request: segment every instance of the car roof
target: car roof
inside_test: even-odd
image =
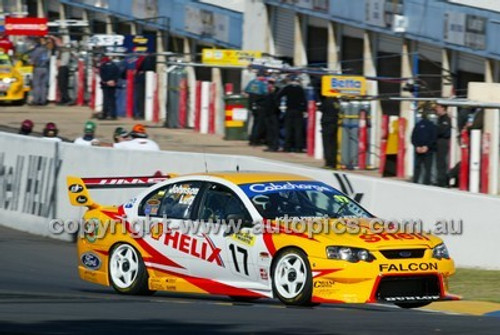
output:
[[[216,177],[224,179],[238,185],[243,184],[255,183],[270,182],[302,181],[310,181],[313,179],[303,176],[294,174],[282,173],[255,172],[249,172],[247,171],[243,172],[227,171],[229,172],[222,171],[220,172],[215,172],[200,174],[196,175],[200,175]]]

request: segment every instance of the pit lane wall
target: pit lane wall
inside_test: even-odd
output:
[[[500,258],[496,257],[500,250],[498,240],[500,236],[500,198],[491,196],[425,186],[402,182],[326,170],[247,156],[176,152],[146,152],[75,146],[69,143],[56,143],[45,140],[10,134],[0,133],[0,224],[21,230],[65,240],[71,240],[72,236],[68,234],[54,236],[49,233],[48,224],[52,218],[79,219],[84,209],[69,206],[65,177],[70,174],[87,177],[108,176],[153,175],[156,171],[176,173],[191,173],[205,171],[205,166],[211,171],[228,170],[277,171],[300,174],[320,180],[343,191],[379,217],[390,219],[422,219],[426,228],[434,228],[437,222],[454,221],[453,229],[459,227],[458,223],[462,221],[462,233],[454,235],[450,234],[442,235],[458,266],[500,270]],[[117,190],[90,190],[96,201],[105,204],[119,204],[126,201],[138,193],[141,189],[121,189]]]

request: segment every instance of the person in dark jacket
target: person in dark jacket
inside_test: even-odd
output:
[[[437,178],[437,186],[444,187],[448,187],[447,169],[448,171],[448,156],[450,143],[451,131],[451,120],[447,112],[446,108],[442,105],[435,105],[435,111],[438,117],[437,124],[437,135],[436,156]]]
[[[419,183],[421,173],[423,172],[423,184],[427,185],[431,185],[431,172],[434,153],[436,149],[437,134],[436,127],[428,118],[429,110],[425,108],[422,114],[422,118],[415,126],[412,132],[412,138],[411,136],[412,143],[415,149],[415,167],[413,179],[413,183]]]
[[[253,120],[250,136],[249,144],[254,146],[262,144],[266,138],[266,111],[265,107],[266,101],[266,97],[268,93],[268,89],[264,71],[259,71],[256,78],[250,81],[245,88],[245,93],[248,94],[249,100],[249,106],[252,112]]]
[[[266,136],[267,140],[266,141],[268,148],[263,151],[277,152],[279,149],[279,131],[280,133],[279,119],[280,111],[278,107],[277,94],[277,90],[274,78],[270,78],[268,81],[268,88],[269,92],[266,96],[264,106],[265,112]]]
[[[101,60],[100,70],[101,86],[103,93],[103,110],[101,115],[98,119],[105,119],[107,118],[116,119],[116,86],[121,73],[118,66],[108,57],[103,57]]]
[[[322,114],[321,121],[322,136],[325,164],[325,168],[331,168],[336,169],[337,165],[338,143],[338,122],[340,110],[340,103],[338,99],[333,97],[328,97],[323,100],[321,107]]]
[[[278,102],[283,98],[286,98],[286,110],[284,119],[285,133],[285,143],[284,150],[287,152],[295,151],[296,152],[303,152],[304,146],[304,117],[303,115],[306,110],[307,105],[305,91],[300,84],[297,77],[293,76],[289,85],[285,86],[278,94]]]

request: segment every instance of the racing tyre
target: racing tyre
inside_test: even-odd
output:
[[[118,244],[111,251],[109,259],[109,277],[111,284],[116,291],[123,294],[134,295],[148,295],[155,292],[148,289],[148,274],[143,261],[136,249],[128,244]]]
[[[426,306],[430,304],[430,302],[415,302],[413,303],[396,303],[395,305],[401,308],[408,309],[418,308]]]
[[[274,295],[283,303],[289,305],[296,305],[307,306],[311,305],[312,289],[312,276],[309,262],[305,253],[297,249],[288,249],[278,255],[276,260],[273,263],[272,272],[272,283]]]

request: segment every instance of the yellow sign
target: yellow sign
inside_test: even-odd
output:
[[[202,49],[202,63],[212,65],[228,65],[245,66],[249,65],[252,60],[253,59],[262,57],[262,53],[259,51],[247,51],[243,50],[221,49]]]
[[[331,76],[322,76],[322,95],[331,97],[350,96],[362,96],[366,95],[366,81],[365,77],[358,76],[329,75]]]

